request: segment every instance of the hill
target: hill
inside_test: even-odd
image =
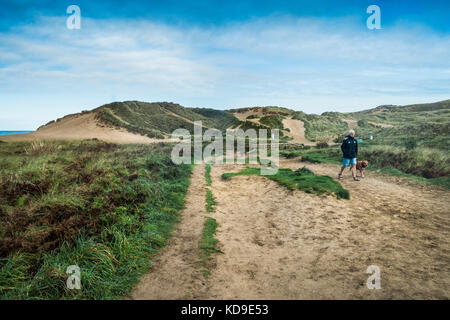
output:
[[[375,136],[374,143],[379,144],[406,147],[411,149],[417,146],[446,150],[450,150],[450,100],[440,101],[440,102],[424,104],[418,104],[402,106],[381,106],[371,109],[353,113],[341,114],[340,117],[344,117],[348,122],[352,122],[358,136],[368,136],[371,134]]]
[[[251,128],[279,129],[284,141],[307,145],[314,145],[319,142],[326,143],[338,143],[350,128],[355,128],[358,137],[364,138],[372,135],[376,138],[370,144],[390,145],[412,149],[422,147],[446,150],[450,149],[450,99],[440,102],[402,106],[384,105],[371,109],[350,113],[328,112],[317,115],[275,106],[241,108],[223,111],[209,108],[187,108],[171,102],[143,102],[135,101],[115,102],[101,106],[93,110],[66,116],[42,126],[35,132],[19,135],[3,136],[1,140],[10,141],[45,139],[77,139],[96,138],[102,140],[123,143],[147,143],[167,140],[175,129],[184,128],[193,132],[193,121],[202,121],[203,128],[214,128],[224,131],[229,128],[241,128],[245,130]]]

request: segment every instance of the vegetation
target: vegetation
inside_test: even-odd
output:
[[[205,176],[207,185],[210,186],[212,182],[211,177],[211,165],[209,164],[207,164],[205,168]]]
[[[216,203],[213,196],[212,191],[208,189],[206,193],[206,208],[207,212],[214,212],[214,207],[216,204]]]
[[[3,143],[0,152],[0,298],[6,299],[112,299],[126,295],[139,278],[150,266],[150,259],[165,242],[178,218],[178,211],[184,207],[184,199],[189,183],[191,169],[190,165],[174,165],[170,158],[171,146],[162,144],[146,145],[119,145],[91,140],[74,142]],[[68,290],[66,286],[66,268],[71,265],[78,265],[81,269],[81,280],[82,290]]]
[[[362,160],[369,160],[369,165],[368,170],[381,170],[381,172],[390,173],[397,175],[402,175],[406,177],[444,187],[450,186],[450,162],[448,153],[440,150],[420,147],[410,149],[394,146],[372,145],[369,143],[362,143],[359,148],[358,158]],[[322,149],[313,148],[313,149],[299,151],[302,157],[301,161],[316,163],[330,162],[340,164],[342,158],[342,154],[339,146]]]
[[[259,121],[262,124],[267,126],[272,129],[278,129],[283,130],[284,128],[282,121],[284,118],[284,117],[277,115],[267,115],[262,117],[261,117]]]
[[[350,196],[349,191],[343,188],[339,183],[328,176],[317,175],[305,167],[304,167],[293,172],[291,169],[279,169],[275,175],[264,175],[268,178],[291,190],[295,190],[296,189],[301,190],[307,193],[311,193],[319,195],[326,194],[335,194],[338,199],[344,198],[349,200]],[[224,173],[221,178],[225,180],[232,178],[231,177],[243,175],[260,175],[261,173],[259,168],[248,168],[236,173]]]
[[[135,101],[126,101],[124,102],[116,102],[99,107],[95,110],[97,119],[106,124],[127,129],[131,132],[142,134],[150,137],[161,138],[165,136],[169,136],[175,129],[181,128],[193,133],[193,121],[202,121],[203,128],[214,128],[223,131],[227,128],[239,124],[239,121],[231,114],[227,112],[213,109],[191,108],[185,108],[177,104],[166,102],[160,102],[150,103]]]
[[[344,121],[337,117],[328,113],[328,114],[323,115],[307,114],[303,112],[294,112],[293,119],[304,121],[305,132],[305,136],[308,140],[313,141],[325,141],[330,140],[337,135],[344,133],[348,128],[348,124]]]
[[[215,233],[218,226],[217,222],[214,218],[208,217],[205,221],[203,229],[201,238],[199,244],[199,249],[200,261],[203,267],[207,267],[211,254],[216,253],[222,253],[217,247],[218,240],[214,238]],[[209,275],[209,269],[204,270],[205,275]]]
[[[358,120],[358,126],[355,131],[358,137],[367,137],[373,134],[375,138],[371,143],[381,145],[390,145],[412,149],[416,147],[432,148],[449,151],[450,147],[450,100],[438,102],[427,104],[421,104],[405,106],[381,106],[373,109],[347,114],[347,117]]]

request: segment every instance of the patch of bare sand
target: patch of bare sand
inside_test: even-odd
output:
[[[162,250],[152,264],[151,271],[143,277],[138,285],[133,291],[131,295],[133,299],[141,300],[144,299],[193,299],[197,298],[197,293],[200,287],[204,285],[204,277],[199,267],[199,256],[198,245],[206,215],[205,202],[206,191],[205,174],[205,170],[203,165],[198,165],[194,167],[189,188],[186,198],[186,207],[181,213],[181,219],[168,242],[166,247]]]
[[[284,127],[289,129],[291,131],[289,132],[284,132],[285,135],[294,139],[289,142],[291,143],[295,143],[307,145],[315,145],[315,143],[310,141],[305,138],[305,133],[304,122],[300,120],[292,119],[283,119],[283,125]]]
[[[98,122],[95,118],[95,112],[86,112],[67,116],[57,122],[52,123],[42,127],[36,131],[24,134],[10,135],[2,136],[1,140],[8,142],[9,141],[53,140],[68,140],[89,139],[96,138],[100,140],[118,143],[152,143],[172,140],[168,139],[154,139],[126,131],[128,130],[108,127]]]
[[[223,182],[220,177],[222,173],[241,170],[238,166],[228,165],[212,167],[212,191],[218,203],[214,215],[219,224],[217,235],[223,254],[216,255],[216,266],[207,280],[207,285],[198,287],[200,299],[401,299],[405,298],[422,299],[450,299],[450,230],[449,226],[450,198],[448,191],[406,183],[402,180],[368,172],[366,178],[359,182],[352,181],[348,172],[341,184],[351,192],[351,200],[338,200],[332,196],[322,197],[298,191],[290,191],[265,177],[239,176]],[[381,290],[369,290],[366,286],[366,268],[372,264],[381,267]],[[307,165],[315,173],[336,176],[339,166],[330,164]],[[281,167],[296,169],[304,165],[297,160],[281,161]]]
[[[357,124],[357,120],[347,119],[341,119],[348,124],[349,129],[354,129],[358,126]]]

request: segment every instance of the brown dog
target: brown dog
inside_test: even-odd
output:
[[[366,160],[362,161],[357,161],[356,168],[357,171],[358,169],[360,173],[362,178],[364,178],[364,172],[365,170],[368,165],[368,161]],[[351,166],[350,169],[351,171]]]

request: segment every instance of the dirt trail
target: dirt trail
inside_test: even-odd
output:
[[[186,207],[181,214],[181,220],[174,232],[167,245],[153,263],[150,272],[142,278],[140,283],[133,291],[131,295],[133,299],[195,299],[198,288],[202,286],[205,278],[198,267],[198,245],[206,215],[205,202],[206,189],[204,165],[196,165],[193,170],[191,181],[186,198]]]
[[[227,181],[220,180],[221,173],[240,170],[236,165],[213,166],[212,175],[213,180],[212,189],[218,203],[215,216],[219,224],[217,238],[224,253],[216,256],[216,265],[202,290],[200,297],[204,299],[395,299],[410,298],[439,299],[450,298],[450,195],[447,191],[413,185],[398,179],[369,172],[363,181],[353,182],[348,172],[341,184],[351,192],[352,200],[338,200],[331,196],[321,197],[298,191],[288,191],[267,178],[239,176]],[[366,268],[372,264],[381,267],[382,290],[369,290],[366,286]],[[335,164],[306,165],[319,174],[336,175],[339,168]],[[281,161],[281,167],[296,169],[304,165],[297,160]]]
[[[211,214],[219,224],[216,236],[223,254],[214,255],[214,267],[206,278],[194,267],[198,255],[197,246],[204,219],[204,171],[199,165],[194,171],[182,220],[169,245],[155,263],[152,271],[135,291],[133,298],[172,299],[188,297],[197,299],[450,299],[450,192],[436,188],[420,186],[398,178],[369,172],[361,182],[353,182],[347,170],[342,185],[351,192],[351,200],[339,200],[331,196],[318,196],[298,191],[289,191],[268,178],[253,176],[238,176],[226,181],[221,179],[222,173],[240,171],[244,166],[234,165],[214,165],[212,169],[212,191],[217,203],[215,212]],[[369,290],[366,286],[368,265],[378,265],[381,270],[381,290]],[[336,177],[339,166],[331,164],[305,164],[315,172]],[[296,169],[305,165],[297,159],[280,161],[280,167]]]

